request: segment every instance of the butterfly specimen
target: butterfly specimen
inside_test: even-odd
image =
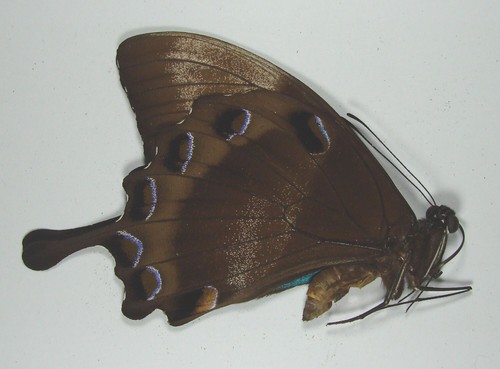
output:
[[[321,315],[353,287],[362,287],[380,276],[387,291],[385,300],[371,310],[348,321],[355,320],[394,304],[406,287],[418,294],[403,303],[430,299],[420,296],[421,291],[436,290],[427,284],[440,275],[442,266],[460,251],[461,244],[450,257],[444,259],[448,233],[463,231],[452,209],[432,202],[424,220],[419,220],[382,167],[361,140],[353,125],[304,84],[264,59],[235,46],[209,37],[186,33],[169,32],[140,35],[126,40],[118,47],[117,60],[121,81],[132,106],[144,144],[145,165],[132,171],[122,182],[129,199],[122,216],[89,226],[67,230],[34,230],[23,239],[23,261],[29,268],[37,270],[49,269],[70,254],[88,246],[101,245],[107,248],[116,260],[115,274],[125,283],[125,296],[121,310],[128,318],[141,319],[156,309],[164,310],[171,325],[181,325],[217,308],[258,298],[302,284],[309,284],[303,318],[309,320]],[[448,295],[468,291],[470,287],[442,289]]]

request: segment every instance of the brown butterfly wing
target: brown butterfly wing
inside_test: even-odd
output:
[[[321,98],[300,82],[266,61],[234,46],[203,36],[174,33],[164,33],[134,37],[121,45],[118,54],[121,78],[137,117],[139,129],[143,138],[148,165],[132,172],[124,181],[124,187],[129,197],[124,215],[118,219],[79,229],[62,231],[36,230],[24,238],[23,260],[32,269],[46,269],[81,248],[97,244],[105,245],[117,259],[116,274],[124,281],[126,293],[123,309],[124,314],[137,320],[157,308],[166,311],[171,324],[180,325],[215,308],[248,300],[278,291],[295,279],[330,265],[373,258],[387,252],[392,239],[402,239],[414,227],[415,218],[410,208],[380,165],[347,124]]]
[[[118,49],[117,58],[121,81],[136,115],[139,130],[144,142],[147,163],[153,158],[155,147],[155,135],[162,127],[178,123],[189,114],[193,101],[202,96],[213,95],[223,95],[247,92],[256,89],[264,89],[278,92],[293,97],[314,107],[319,111],[331,111],[328,105],[308,87],[294,77],[267,61],[241,48],[207,36],[177,32],[168,32],[139,35],[125,40]]]
[[[348,126],[334,117],[322,117],[331,144],[321,152],[311,153],[311,148],[298,133],[298,125],[307,125],[307,120],[301,121],[296,117],[314,114],[314,109],[292,98],[267,91],[259,91],[228,97],[208,97],[196,101],[190,114],[182,124],[166,127],[157,135],[158,153],[148,167],[131,173],[124,182],[129,199],[120,230],[140,240],[143,250],[139,263],[131,268],[134,252],[116,268],[117,275],[124,280],[127,291],[123,307],[124,314],[132,318],[141,318],[157,308],[165,310],[172,325],[182,324],[215,308],[246,301],[278,291],[283,284],[327,266],[379,256],[385,251],[389,233],[407,234],[413,223],[413,213],[386,205],[399,200],[402,207],[406,204],[387,177],[378,175],[372,166],[376,161],[366,149],[360,145]],[[121,242],[115,243],[114,254],[123,255],[130,242],[120,236]],[[143,268],[155,267],[159,283]],[[160,284],[161,288],[151,301],[144,301]],[[154,184],[156,196],[151,196],[151,180]],[[190,143],[178,144],[189,137],[193,138]],[[310,131],[310,138],[323,133]],[[241,131],[246,116],[246,130]]]

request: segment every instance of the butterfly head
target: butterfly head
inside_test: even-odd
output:
[[[449,233],[455,233],[459,229],[460,225],[458,219],[455,214],[454,210],[453,210],[448,207],[444,205],[434,205],[429,207],[426,213],[426,219],[432,222],[438,222],[444,225]]]
[[[428,283],[430,280],[438,278],[442,273],[443,266],[456,256],[460,251],[464,243],[464,232],[454,211],[448,207],[443,205],[433,205],[426,211],[426,218],[421,220],[419,234],[417,238],[417,244],[410,264],[409,283],[411,288],[419,288]],[[448,240],[448,234],[457,232],[459,230],[462,235],[462,240],[460,244],[454,252],[450,256],[443,260]]]

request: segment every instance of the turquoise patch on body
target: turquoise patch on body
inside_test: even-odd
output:
[[[280,291],[295,287],[299,285],[308,284],[311,280],[319,271],[315,271],[315,272],[310,273],[300,277],[290,282],[285,283],[278,288]]]

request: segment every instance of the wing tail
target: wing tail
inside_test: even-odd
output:
[[[26,266],[34,270],[45,270],[54,266],[68,256],[78,251],[88,247],[105,244],[111,234],[114,234],[115,224],[118,218],[114,218],[89,226],[65,230],[57,230],[41,229],[35,230],[26,235],[23,240],[23,250],[22,257]]]

